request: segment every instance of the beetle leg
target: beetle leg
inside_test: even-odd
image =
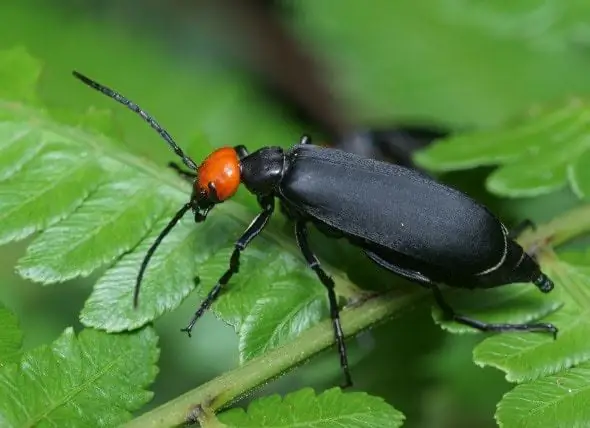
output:
[[[240,258],[240,254],[247,246],[266,226],[274,211],[274,197],[260,197],[258,201],[262,208],[262,210],[250,224],[242,235],[236,242],[230,260],[229,267],[205,298],[189,323],[182,331],[186,332],[190,336],[193,328],[196,322],[218,297],[222,289],[239,270]]]
[[[483,331],[524,331],[547,332],[551,333],[556,340],[558,330],[553,324],[549,323],[512,324],[501,324],[487,323],[464,316],[456,313],[444,299],[440,290],[436,285],[432,284],[430,287],[433,291],[435,299],[441,309],[446,317],[460,323],[477,329]]]
[[[526,229],[531,228],[535,231],[536,226],[534,222],[533,222],[529,219],[525,219],[509,230],[508,237],[509,238],[513,240],[516,240]]]
[[[389,262],[373,252],[365,250],[366,255],[376,263],[409,280],[416,282],[433,290],[435,300],[446,318],[451,319],[459,323],[484,331],[540,331],[552,333],[555,338],[557,334],[557,328],[553,325],[549,323],[513,324],[495,324],[487,323],[464,316],[456,313],[444,299],[442,294],[435,281],[431,279],[419,272],[407,269],[401,268]]]
[[[296,241],[310,268],[315,272],[321,282],[327,290],[331,316],[334,332],[338,347],[340,358],[340,362],[344,375],[345,380],[343,388],[352,387],[352,381],[348,365],[347,352],[340,320],[339,309],[334,289],[335,285],[333,280],[321,267],[319,261],[311,249],[307,240],[307,227],[304,221],[296,221],[295,226]]]
[[[186,171],[181,168],[180,165],[174,162],[170,162],[169,161],[168,166],[174,170],[183,178],[191,182],[193,182],[197,175],[195,172],[190,171]]]

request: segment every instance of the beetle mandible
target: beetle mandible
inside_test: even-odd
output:
[[[262,232],[275,211],[275,199],[279,200],[287,216],[293,220],[297,244],[307,263],[327,290],[331,318],[344,376],[344,387],[352,384],[333,280],[323,269],[308,242],[308,223],[330,236],[345,238],[363,251],[376,264],[400,276],[429,288],[447,318],[483,331],[545,331],[557,335],[557,328],[550,323],[500,324],[485,323],[456,313],[444,299],[438,287],[440,283],[455,287],[488,288],[519,282],[532,282],[545,294],[554,288],[553,282],[543,273],[535,260],[523,250],[506,228],[488,209],[462,192],[434,180],[412,169],[363,157],[339,150],[314,146],[308,136],[302,136],[300,143],[286,150],[280,147],[264,147],[250,154],[243,145],[216,149],[199,166],[187,156],[166,131],[146,112],[125,97],[77,72],[72,73],[84,83],[121,103],[138,114],[157,131],[191,171],[185,171],[175,164],[171,164],[181,175],[194,181],[193,190],[189,201],[181,207],[148,250],[138,273],[134,295],[134,306],[137,306],[139,291],[144,272],[154,251],[169,232],[188,211],[192,211],[196,222],[203,222],[214,207],[232,197],[242,183],[256,197],[261,210],[236,242],[227,269],[203,301],[184,331],[190,334],[196,322],[217,298],[222,290],[239,270],[240,254],[255,237]]]

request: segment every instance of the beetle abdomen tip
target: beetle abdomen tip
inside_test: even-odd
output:
[[[533,282],[543,293],[547,293],[554,289],[554,284],[552,280],[544,274],[542,272]]]

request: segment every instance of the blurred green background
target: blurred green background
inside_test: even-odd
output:
[[[538,103],[558,101],[572,95],[586,96],[590,91],[590,4],[578,0],[516,1],[424,0],[420,2],[378,0],[368,3],[349,0],[298,1],[289,26],[328,66],[334,89],[360,119],[369,123],[427,120],[457,129],[495,126]],[[106,131],[130,151],[164,165],[173,156],[151,129],[126,110],[80,85],[69,75],[74,68],[124,93],[154,115],[197,159],[214,146],[243,143],[252,148],[270,144],[291,145],[303,131],[277,103],[260,94],[250,75],[222,58],[228,44],[224,27],[211,24],[209,11],[203,14],[189,1],[172,2],[96,0],[76,1],[21,0],[4,2],[0,9],[0,50],[22,45],[44,64],[37,91],[41,102],[53,111],[83,112],[91,106],[110,111]],[[353,372],[358,389],[382,396],[408,416],[407,427],[494,426],[495,404],[510,387],[498,371],[476,368],[471,361],[471,348],[480,336],[451,336],[434,325],[427,308],[420,308],[353,340]],[[161,371],[154,389],[156,394],[151,406],[158,405],[238,364],[237,341],[232,329],[209,314],[200,322],[191,341],[179,332],[198,303],[191,297],[178,310],[163,317],[156,326],[161,337]],[[23,253],[26,243],[0,248],[0,299],[20,315],[27,349],[53,340],[68,324],[81,328],[77,316],[96,276],[46,288],[21,280],[13,272],[14,263]],[[568,190],[533,200],[500,200],[485,193],[482,183],[487,170],[476,170],[442,177],[492,206],[509,224],[525,217],[541,222],[576,202]],[[307,385],[322,389],[339,382],[337,357],[330,351],[259,392],[286,392]],[[239,196],[244,203],[253,203],[242,190]]]

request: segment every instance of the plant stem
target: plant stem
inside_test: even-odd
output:
[[[169,427],[187,423],[196,409],[205,408],[210,411],[216,411],[255,388],[291,369],[333,344],[333,331],[330,319],[326,320],[301,333],[294,341],[254,359],[235,369],[218,377],[207,383],[159,407],[136,418],[125,425],[129,428]],[[400,296],[392,293],[368,300],[352,308],[346,308],[341,311],[341,319],[346,336],[352,336],[369,327],[410,307],[427,294],[424,290],[418,289]]]

